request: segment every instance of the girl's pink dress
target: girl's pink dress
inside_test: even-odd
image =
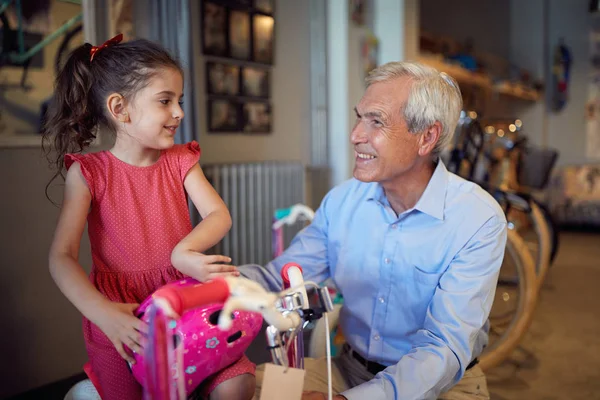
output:
[[[124,303],[140,303],[155,290],[169,282],[183,278],[182,274],[171,265],[170,256],[173,249],[192,229],[183,182],[189,170],[198,162],[201,150],[196,141],[183,145],[177,145],[163,152],[155,164],[145,167],[136,167],[119,160],[108,151],[88,154],[69,154],[64,157],[67,170],[75,161],[80,163],[82,172],[92,196],[92,203],[88,218],[88,227],[93,263],[90,280],[99,291],[112,301]],[[104,400],[134,400],[142,398],[142,389],[133,376],[126,361],[120,356],[108,337],[95,325],[84,317],[83,326],[86,345],[92,369],[100,383]],[[210,393],[220,382],[245,373],[254,374],[255,366],[244,356],[240,361],[208,379],[202,386],[203,394]]]

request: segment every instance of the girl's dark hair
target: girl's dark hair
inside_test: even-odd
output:
[[[92,61],[90,61],[92,45],[87,43],[75,49],[56,78],[54,95],[43,126],[43,146],[50,163],[56,168],[56,172],[46,187],[46,195],[50,185],[58,176],[62,176],[64,154],[82,152],[96,137],[97,132],[100,127],[116,132],[104,103],[110,94],[118,93],[128,100],[132,100],[138,91],[148,85],[152,77],[166,68],[174,68],[183,74],[181,66],[161,45],[142,39],[137,40],[111,45],[96,52]]]

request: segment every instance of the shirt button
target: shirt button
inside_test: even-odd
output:
[[[373,338],[374,338],[375,341],[379,341],[380,337],[380,336],[376,334]]]
[[[383,297],[379,297],[379,302],[383,304],[385,301]]]
[[[391,225],[391,227],[392,229],[396,229],[397,227],[397,223],[396,225],[395,223]]]
[[[390,263],[390,259],[389,258],[385,258],[384,260],[385,264],[389,264]]]

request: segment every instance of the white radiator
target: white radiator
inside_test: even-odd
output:
[[[231,257],[234,265],[253,263],[264,265],[272,259],[271,228],[274,211],[279,208],[285,208],[297,203],[305,203],[305,168],[300,162],[262,162],[258,163],[202,165],[204,172],[210,182],[223,199],[230,211],[233,223],[230,233],[210,251],[214,253]],[[285,235],[288,241],[302,226],[286,228]]]

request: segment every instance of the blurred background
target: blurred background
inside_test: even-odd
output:
[[[86,359],[79,314],[56,288],[48,273],[47,256],[59,210],[45,196],[44,189],[52,174],[41,150],[40,126],[53,93],[53,79],[70,51],[86,41],[97,45],[121,32],[127,40],[145,37],[162,43],[182,61],[186,74],[185,117],[177,142],[198,141],[203,149],[201,161],[204,171],[229,206],[234,220],[233,230],[215,250],[232,256],[234,263],[266,263],[272,255],[271,224],[275,210],[302,203],[316,209],[327,190],[351,177],[354,153],[348,137],[354,120],[353,108],[363,94],[367,72],[388,61],[417,60],[454,76],[463,92],[464,107],[455,137],[442,159],[451,170],[486,187],[504,207],[512,228],[491,318],[490,345],[482,358],[493,399],[600,399],[600,344],[597,287],[600,275],[600,4],[591,0],[0,0],[0,318],[0,399],[61,399],[71,385],[84,377],[81,372]],[[269,359],[260,340],[248,352],[257,363]],[[90,151],[109,149],[113,138],[101,134]],[[81,264],[91,268],[88,237],[81,247]],[[48,192],[60,204],[62,186],[55,183]],[[286,228],[287,242],[301,226]]]

